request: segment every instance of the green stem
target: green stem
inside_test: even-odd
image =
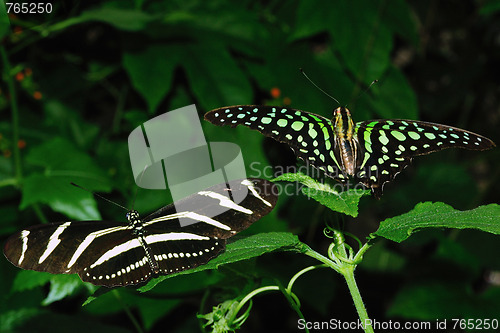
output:
[[[365,243],[358,251],[355,256],[353,260],[353,261],[355,264],[359,264],[362,259],[362,258],[364,254],[372,245],[373,244]]]
[[[346,281],[359,317],[364,326],[364,331],[368,333],[374,333],[372,326],[366,324],[371,322],[369,318],[358,288],[354,275],[355,265],[344,265],[343,270],[342,276],[343,275]]]
[[[354,271],[361,260],[363,255],[371,246],[370,244],[366,243],[361,247],[352,260],[348,259],[346,250],[343,242],[339,244],[332,243],[329,248],[328,251],[330,258],[327,258],[307,247],[303,250],[301,252],[324,263],[326,266],[330,267],[342,275],[346,281],[360,320],[364,324],[371,322],[369,318],[356,282],[354,275]],[[370,333],[374,332],[372,327],[368,325],[364,327],[365,332]],[[342,241],[344,238],[335,231],[336,239]]]
[[[302,319],[305,323],[305,318],[303,314],[300,309],[300,304],[298,299],[295,295],[295,294],[290,291],[280,288],[280,289],[291,306],[295,311],[301,320]],[[306,326],[305,328],[305,332],[309,333],[309,331]]]
[[[17,103],[17,96],[13,76],[11,72],[11,68],[7,53],[3,45],[0,48],[0,55],[2,60],[3,66],[4,78],[7,84],[8,90],[10,97],[12,120],[12,129],[13,151],[13,160],[15,173],[15,177],[17,181],[17,185],[22,183],[22,174],[21,163],[20,150],[18,145],[19,139],[19,111]]]
[[[46,224],[50,222],[48,220],[45,216],[45,215],[40,207],[38,203],[34,203],[33,205],[32,203],[32,207],[35,213],[41,222],[42,224]]]
[[[267,287],[262,287],[254,290],[245,296],[239,303],[237,307],[229,321],[230,322],[234,321],[235,318],[238,313],[245,304],[253,297],[258,294],[266,291],[279,290],[281,289],[277,286],[265,286]]]
[[[337,263],[334,262],[328,258],[322,255],[311,249],[307,249],[307,250],[303,252],[306,256],[307,255],[321,262],[323,262],[327,266],[333,269],[337,272],[341,274],[342,274]]]
[[[138,333],[144,333],[144,332],[138,321],[136,319],[125,302],[124,302],[119,293],[116,289],[113,289],[112,292],[115,297],[121,305],[125,312],[127,316],[128,316],[132,323]]]
[[[290,280],[287,286],[286,290],[290,293],[293,286],[293,285],[298,278],[302,275],[310,271],[318,268],[327,267],[327,266],[323,264],[323,265],[310,266],[303,269],[294,275]]]
[[[292,308],[297,314],[299,318],[305,320],[304,316],[300,309],[300,303],[295,295],[289,290],[279,286],[275,285],[276,286],[267,286],[255,289],[244,297],[239,303],[229,320],[230,323],[244,320],[245,316],[243,315],[236,319],[236,317],[239,312],[247,302],[251,301],[253,297],[260,293],[268,291],[278,291],[278,290],[282,292]],[[294,276],[295,280],[291,281],[288,286],[291,288],[291,286],[298,276],[306,272],[324,265],[320,265],[318,266],[312,266],[305,269],[301,271]],[[306,327],[305,332],[310,332]],[[248,313],[249,309],[245,312]]]

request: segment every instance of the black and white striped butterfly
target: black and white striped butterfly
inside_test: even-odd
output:
[[[8,239],[4,248],[5,257],[14,265],[24,269],[61,274],[77,273],[83,281],[108,287],[123,286],[145,282],[155,275],[166,275],[203,265],[224,251],[227,239],[248,227],[273,209],[277,200],[277,190],[274,184],[262,179],[243,179],[213,186],[160,209],[142,220],[134,209],[127,213],[128,224],[109,221],[73,221],[32,226],[15,234]],[[239,197],[243,200],[232,200]]]

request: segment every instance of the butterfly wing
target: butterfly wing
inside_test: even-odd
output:
[[[286,108],[267,106],[260,106],[242,105],[221,108],[213,110],[205,114],[205,119],[215,125],[221,126],[226,125],[232,127],[239,125],[244,125],[278,141],[288,144],[297,156],[322,171],[328,176],[341,181],[346,180],[347,176],[342,173],[340,165],[334,152],[334,134],[330,119],[311,113],[299,110]]]
[[[77,221],[36,225],[21,231],[11,236],[7,241],[4,248],[4,254],[11,263],[20,268],[57,274],[65,274],[78,273],[83,280],[99,285],[125,285],[145,277],[151,269],[148,264],[134,270],[126,270],[118,275],[114,274],[120,270],[124,262],[129,261],[134,263],[146,256],[143,248],[133,243],[134,239],[131,228],[118,222],[94,221]],[[106,261],[106,265],[94,264]]]
[[[226,239],[245,229],[271,211],[277,203],[277,188],[273,183],[263,179],[250,178],[231,181],[226,184],[216,185],[194,194],[171,205],[165,207],[145,218],[144,223],[147,236],[145,237],[153,255],[159,266],[160,273],[169,274],[204,264],[219,254],[225,249]],[[163,241],[152,242],[153,237],[162,237]]]
[[[396,119],[398,120],[373,120],[356,123],[357,136],[361,146],[366,151],[362,163],[359,168],[358,175],[359,180],[373,191],[375,196],[379,198],[382,193],[384,184],[390,181],[409,164],[414,156],[423,155],[449,148],[461,148],[473,150],[485,150],[496,146],[490,139],[472,132],[457,128],[428,122]]]

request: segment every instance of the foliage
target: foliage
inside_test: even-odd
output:
[[[461,127],[484,135],[499,143],[498,91],[496,25],[500,8],[494,1],[437,2],[372,0],[340,1],[296,0],[283,2],[215,0],[54,2],[51,14],[6,14],[4,2],[0,3],[0,214],[0,241],[27,225],[72,219],[125,220],[123,211],[69,184],[74,182],[144,214],[170,202],[167,191],[136,190],[131,171],[126,138],[132,130],[157,114],[195,103],[200,115],[213,108],[237,104],[266,104],[285,105],[330,117],[336,104],[321,94],[303,78],[298,69],[302,67],[317,84],[349,107],[355,120],[382,118],[422,119]],[[354,269],[369,316],[380,321],[494,317],[500,308],[498,285],[488,278],[500,270],[498,251],[498,194],[500,190],[498,148],[487,152],[445,151],[419,159],[386,187],[380,202],[362,193],[332,191],[329,183],[283,173],[296,171],[296,160],[287,148],[245,128],[222,128],[202,123],[208,141],[232,141],[241,147],[249,177],[275,178],[283,190],[287,181],[299,181],[303,186],[295,194],[281,193],[277,208],[228,245],[226,252],[206,265],[180,274],[158,277],[140,288],[105,289],[82,283],[78,277],[23,271],[0,259],[0,331],[103,332],[191,332],[201,327],[196,312],[213,324],[224,318],[223,328],[262,331],[264,322],[268,331],[293,331],[299,317],[353,320],[352,300],[344,294],[346,280],[353,292]],[[328,266],[346,277],[345,281],[332,273]],[[286,307],[276,292],[281,293],[292,309]],[[273,292],[265,297],[253,297],[261,292]],[[379,83],[364,91],[375,78]],[[356,243],[366,235],[369,241]],[[329,226],[323,234],[324,221]]]
[[[374,234],[397,242],[402,242],[418,230],[425,228],[452,228],[461,229],[472,228],[481,230],[495,234],[500,234],[500,224],[498,219],[500,215],[500,207],[496,204],[492,204],[485,206],[481,206],[475,209],[463,212],[455,210],[448,205],[439,202],[437,203],[424,202],[417,204],[413,210],[405,214],[382,221],[379,228]]]
[[[299,172],[300,173],[284,174],[273,179],[273,181],[297,181],[306,186],[301,189],[303,194],[315,200],[334,211],[356,217],[358,213],[358,205],[359,201],[362,196],[370,193],[370,190],[363,190],[353,189],[339,192],[335,190],[335,188],[328,185],[316,182],[313,178]]]

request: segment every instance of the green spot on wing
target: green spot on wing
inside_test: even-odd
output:
[[[316,138],[317,134],[317,132],[314,128],[313,126],[315,125],[311,124],[310,123],[310,127],[308,133],[313,139]]]
[[[379,140],[384,146],[388,144],[389,142],[389,140],[383,131],[380,131],[381,136],[380,134]]]
[[[418,133],[411,131],[409,132],[408,133],[409,137],[414,140],[418,140],[420,139],[420,135]]]
[[[398,131],[391,131],[392,136],[394,136],[397,140],[401,141],[405,141],[406,140],[406,136],[402,133]]]
[[[427,132],[423,134],[428,138],[428,139],[433,140],[437,137],[432,133],[429,133]]]
[[[296,122],[293,122],[291,126],[293,130],[298,131],[299,131],[303,128],[304,124],[305,123],[298,121],[294,121]]]
[[[277,124],[277,125],[281,127],[286,127],[288,123],[289,122],[285,119],[278,119]]]

